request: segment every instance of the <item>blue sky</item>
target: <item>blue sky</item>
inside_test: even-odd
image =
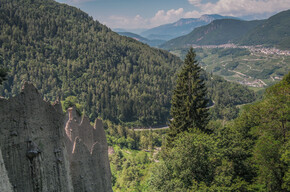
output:
[[[263,19],[283,10],[290,9],[290,0],[56,0],[56,1],[77,7],[86,12],[97,20],[111,28],[123,28],[127,29],[150,28],[161,25],[174,22],[181,18],[195,18],[199,17],[203,14],[218,14],[226,16],[233,16],[248,19]]]

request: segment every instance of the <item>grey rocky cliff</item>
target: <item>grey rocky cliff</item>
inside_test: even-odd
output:
[[[1,192],[3,191],[7,192],[11,192],[13,191],[8,176],[5,166],[4,161],[2,157],[2,153],[0,148],[0,190]]]
[[[73,132],[69,135],[66,129],[70,129],[73,127],[64,127],[69,125],[67,117],[62,112],[61,106],[57,101],[53,106],[48,102],[43,101],[42,97],[32,84],[25,83],[23,90],[20,94],[7,100],[0,97],[0,191],[26,192],[78,192],[93,191],[108,192],[112,191],[111,184],[111,175],[108,158],[106,138],[102,126],[98,134],[97,129],[90,125],[88,119],[84,118],[82,122],[78,123],[74,120],[75,126],[79,132]]]
[[[67,118],[66,116],[67,122],[65,127],[66,135],[67,133],[66,145],[71,163],[71,172],[73,184],[76,191],[104,191],[108,192],[112,191],[111,186],[111,175],[109,162],[108,155],[108,147],[102,121],[97,119],[95,122],[94,127],[91,125],[89,119],[85,117],[81,118],[76,112],[75,108],[69,108],[68,111]]]

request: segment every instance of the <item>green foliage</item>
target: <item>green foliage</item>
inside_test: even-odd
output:
[[[211,119],[225,119],[230,120],[235,118],[238,116],[239,110],[237,107],[237,105],[254,102],[256,98],[254,91],[250,90],[244,86],[232,82],[228,82],[223,79],[223,78],[216,76],[210,76],[206,78],[212,78],[212,80],[210,81],[206,81],[206,87],[208,87],[208,96],[214,103],[213,102],[213,107],[209,109]]]
[[[83,107],[79,102],[76,96],[71,96],[67,97],[64,101],[60,102],[62,103],[62,107],[64,111],[65,112],[66,112],[68,108],[72,107],[76,107],[76,110],[81,116]]]
[[[24,81],[31,81],[45,97],[51,100],[58,98],[62,101],[69,96],[76,96],[79,100],[87,114],[92,120],[99,116],[104,119],[108,119],[116,123],[121,122],[133,122],[138,121],[145,125],[162,124],[166,122],[169,115],[171,92],[175,78],[174,74],[181,64],[180,59],[164,51],[150,47],[132,39],[118,35],[80,10],[51,0],[44,1],[40,0],[29,1],[25,0],[0,0],[0,62],[6,68],[11,69],[9,78],[0,89],[0,95],[8,97],[18,93]]]
[[[283,192],[289,191],[289,180],[290,154],[289,135],[290,83],[290,72],[282,81],[267,90],[263,100],[257,103],[245,106],[243,112],[238,118],[231,122],[223,120],[211,121],[206,128],[212,132],[210,135],[203,133],[199,130],[194,130],[196,132],[179,134],[174,143],[174,147],[164,152],[162,161],[153,167],[153,171],[148,181],[154,192],[177,191],[226,191],[231,192],[242,191],[248,191],[252,192],[256,191]]]
[[[4,67],[10,69],[9,78],[0,89],[0,95],[7,97],[15,95],[19,92],[24,81],[31,81],[48,100],[64,100],[70,96],[76,96],[83,109],[92,121],[97,117],[110,120],[115,123],[124,123],[129,127],[139,125],[151,126],[165,124],[169,116],[171,97],[176,78],[175,74],[182,64],[181,60],[175,56],[159,49],[155,49],[129,38],[120,36],[91,18],[85,13],[75,8],[49,0],[45,1],[37,0],[32,1],[18,0],[7,1],[1,0],[0,15],[0,41],[0,61]]]
[[[129,129],[128,127],[121,125],[117,125],[105,119],[104,123],[104,127],[107,133],[107,137],[108,145],[111,146],[116,146],[116,145],[123,149],[124,148],[130,149],[133,150],[138,150],[142,149],[147,150],[152,150],[158,147],[162,147],[163,138],[167,131],[168,130],[160,130],[152,131],[151,129],[140,131],[136,131],[133,129]]]
[[[172,100],[171,115],[172,119],[170,123],[170,130],[168,135],[171,141],[180,133],[186,131],[190,131],[196,128],[204,131],[206,125],[208,120],[208,112],[207,105],[208,101],[206,98],[206,89],[204,83],[200,73],[201,69],[198,65],[198,63],[195,59],[195,54],[192,48],[191,48],[188,53],[185,60],[184,65],[181,70],[178,76],[176,87],[173,94]]]
[[[242,133],[242,137],[246,140],[250,140],[251,144],[249,147],[249,152],[253,157],[248,159],[254,164],[257,176],[254,185],[261,185],[267,191],[282,191],[289,188],[288,176],[287,175],[289,171],[289,162],[287,159],[287,153],[289,153],[289,131],[290,123],[289,125],[290,118],[289,114],[290,105],[290,101],[289,97],[290,93],[290,73],[285,76],[283,80],[277,84],[267,89],[264,99],[260,102],[251,106],[244,110],[243,114],[237,120],[236,126],[240,133]]]
[[[152,191],[186,191],[192,187],[197,183],[201,183],[202,182],[206,185],[210,184],[213,180],[214,172],[214,168],[216,164],[217,157],[215,141],[208,135],[200,132],[192,133],[185,133],[187,132],[179,134],[179,135],[174,142],[174,148],[167,154],[166,159],[156,166],[151,175],[150,181],[150,186],[152,187]]]
[[[146,182],[149,176],[150,172],[149,172],[153,162],[152,161],[149,153],[142,151],[122,150],[115,146],[115,153],[109,156],[111,164],[111,168],[113,176],[113,188],[115,192],[124,191],[132,191],[136,192],[141,191],[145,191],[148,186]]]

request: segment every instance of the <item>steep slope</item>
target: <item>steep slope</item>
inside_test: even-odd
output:
[[[215,20],[209,24],[195,29],[187,35],[176,38],[171,40],[160,46],[161,48],[168,49],[180,48],[187,47],[193,44],[200,45],[217,45],[222,44],[231,43],[238,39],[243,35],[250,31],[255,27],[263,22],[262,20],[252,21],[245,21],[230,19],[223,19],[219,20]]]
[[[1,145],[0,147],[0,191],[10,192],[14,191],[12,190],[12,186],[9,180],[7,171],[5,167],[4,161],[2,156]]]
[[[237,43],[244,45],[255,45],[276,46],[277,48],[286,49],[290,49],[290,10],[288,10],[279,13],[273,16],[268,19],[263,23],[257,26],[257,27],[250,31],[241,38]]]
[[[179,20],[176,22],[159,26],[145,31],[141,33],[141,35],[150,39],[158,39],[167,40],[175,38],[189,33],[194,29],[201,26],[208,24],[214,20],[218,19],[233,18],[231,17],[223,16],[215,14],[211,15],[203,15],[199,18],[183,18]]]
[[[157,47],[157,46],[162,44],[165,43],[165,40],[160,40],[156,39],[154,40],[150,40],[139,35],[134,33],[128,32],[116,32],[120,35],[132,38],[136,40],[149,45],[153,47]]]
[[[152,48],[133,39],[121,36],[102,25],[83,12],[75,8],[49,0],[45,1],[39,0],[30,1],[22,0],[14,0],[10,1],[0,0],[0,57],[1,64],[10,69],[9,79],[0,88],[0,95],[9,97],[18,94],[24,81],[32,81],[47,100],[59,99],[64,100],[70,96],[76,96],[91,120],[100,117],[119,123],[124,122],[137,122],[149,126],[163,124],[168,120],[169,114],[171,95],[175,80],[175,74],[183,62],[179,58],[165,51]]]
[[[108,192],[112,191],[111,180],[111,175],[108,157],[108,147],[104,130],[101,122],[95,123],[95,127],[91,126],[87,118],[83,117],[81,123],[76,121],[77,117],[72,115],[67,121],[60,104],[57,102],[53,105],[43,100],[41,96],[32,84],[25,83],[23,90],[20,94],[7,100],[0,97],[0,168],[1,172],[0,187],[1,191],[9,191],[11,182],[14,192],[21,192],[25,191],[38,192],[92,192],[96,191],[103,192]],[[72,139],[65,128],[75,133],[77,128],[78,131]]]
[[[9,1],[0,0],[0,63],[10,69],[9,79],[4,84],[4,88],[0,87],[0,95],[9,96],[17,94],[23,81],[32,81],[47,99],[53,100],[58,97],[62,100],[71,95],[77,96],[91,120],[99,116],[105,119],[109,119],[116,122],[121,121],[139,121],[152,124],[166,121],[170,105],[170,91],[173,87],[174,77],[175,72],[182,62],[179,58],[164,51],[152,48],[133,39],[121,36],[102,25],[78,9],[50,0],[13,0]]]

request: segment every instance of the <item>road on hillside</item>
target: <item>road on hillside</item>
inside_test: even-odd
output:
[[[169,126],[162,126],[164,127],[150,128],[134,128],[134,131],[146,131],[150,130],[154,131],[159,130],[164,130],[169,128]]]

